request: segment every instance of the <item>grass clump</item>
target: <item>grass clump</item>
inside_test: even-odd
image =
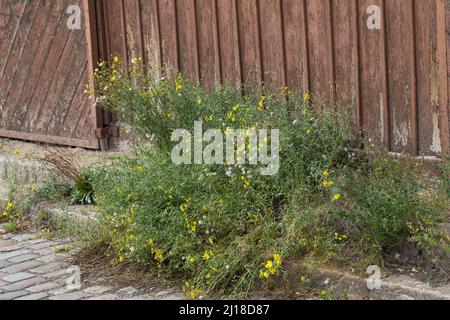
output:
[[[98,103],[116,113],[125,124],[153,142],[154,148],[136,148],[134,156],[115,158],[112,165],[95,165],[89,173],[100,211],[100,229],[118,263],[137,262],[152,265],[162,273],[180,281],[187,295],[194,299],[216,292],[243,297],[258,284],[269,285],[280,279],[286,260],[301,256],[318,261],[341,261],[346,257],[345,263],[381,263],[383,251],[422,231],[421,227],[438,224],[440,217],[435,205],[420,193],[421,186],[413,171],[383,153],[375,155],[368,150],[355,150],[362,142],[352,134],[349,115],[343,107],[317,109],[310,102],[309,95],[299,96],[286,90],[279,93],[260,94],[265,91],[222,85],[207,91],[199,84],[187,81],[177,74],[163,78],[145,76],[138,59],[125,69],[116,57],[110,66],[103,61],[94,77]],[[170,139],[173,129],[183,128],[192,132],[194,123],[203,119],[203,130],[235,128],[280,129],[279,172],[273,176],[261,176],[259,167],[247,164],[235,165],[174,165],[170,156],[174,144]]]

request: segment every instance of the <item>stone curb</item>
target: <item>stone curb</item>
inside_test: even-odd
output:
[[[329,267],[316,268],[310,278],[305,282],[305,286],[316,289],[331,291],[336,297],[340,297],[347,296],[351,299],[393,300],[450,300],[450,285],[435,287],[406,275],[402,275],[396,274],[381,278],[380,283],[380,289],[369,290],[366,279],[350,273]],[[287,266],[287,273],[290,280],[300,285],[300,277],[309,269],[299,263],[291,262]]]

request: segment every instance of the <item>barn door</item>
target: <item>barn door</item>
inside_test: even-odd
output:
[[[91,25],[87,16],[90,4],[88,0],[1,0],[0,5],[0,136],[35,141],[95,149],[99,149],[99,140],[96,135],[96,130],[102,126],[102,120],[93,100],[84,93],[86,84],[92,71],[95,49],[92,48]],[[79,16],[81,24],[76,24]]]

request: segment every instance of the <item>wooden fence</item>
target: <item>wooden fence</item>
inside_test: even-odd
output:
[[[99,143],[94,131],[98,128],[96,109],[84,93],[84,86],[88,81],[90,71],[88,55],[89,47],[86,41],[86,33],[84,28],[71,30],[65,25],[68,18],[67,9],[70,5],[82,5],[83,0],[1,0],[0,5],[0,136],[90,148],[99,148]],[[86,26],[88,21],[83,18],[82,25]]]
[[[88,75],[98,58],[108,59],[111,55],[120,55],[128,61],[141,55],[148,66],[173,66],[185,74],[210,86],[218,82],[230,82],[238,85],[243,82],[263,82],[273,88],[286,86],[299,92],[310,92],[318,102],[336,102],[354,107],[355,125],[394,152],[407,152],[414,155],[439,155],[449,152],[449,93],[450,39],[450,1],[446,0],[69,0],[5,0],[0,2],[0,111],[0,135],[26,139],[92,147],[98,147],[95,130],[113,124],[115,119],[107,113],[101,113],[81,94]],[[83,25],[87,32],[65,29],[65,5],[82,2],[85,6]],[[368,28],[367,21],[380,9],[380,28]],[[369,6],[376,6],[374,11],[368,11]]]
[[[115,54],[129,59],[142,55],[147,64],[159,66],[169,64],[193,78],[210,85],[216,82],[264,82],[272,86],[287,86],[300,92],[311,92],[316,96],[353,106],[355,110],[355,124],[394,152],[408,152],[415,155],[438,155],[449,150],[448,130],[446,8],[444,0],[144,0],[96,0],[100,35],[100,50],[103,57]],[[371,17],[369,5],[377,5],[381,11],[381,29],[369,29],[366,21]]]

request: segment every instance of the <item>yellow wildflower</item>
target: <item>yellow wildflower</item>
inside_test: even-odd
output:
[[[269,274],[267,271],[261,270],[260,271],[260,278],[264,279],[268,279],[270,275]]]
[[[264,104],[267,98],[265,97],[267,96],[262,96],[262,97],[258,104],[258,110],[261,111],[264,109]]]
[[[200,105],[204,102],[203,101],[201,97],[198,97],[197,100],[197,104]]]
[[[330,176],[329,175],[329,171],[327,170],[326,170],[323,172],[323,176],[326,177]]]
[[[277,266],[281,266],[282,265],[282,261],[281,256],[282,255],[276,254],[273,255],[275,263]]]
[[[336,201],[340,199],[341,199],[341,195],[340,194],[336,194],[333,196],[333,200]]]
[[[327,188],[329,185],[330,184],[326,181],[324,181],[322,185],[323,185],[324,188]]]
[[[20,151],[21,150],[15,149],[13,153],[15,157],[20,157],[21,154]]]
[[[212,255],[212,251],[210,250],[208,250],[204,252],[203,256],[203,260],[207,261],[211,259]]]
[[[308,93],[305,93],[304,96],[304,102],[306,102],[310,101],[311,97],[312,96]]]

